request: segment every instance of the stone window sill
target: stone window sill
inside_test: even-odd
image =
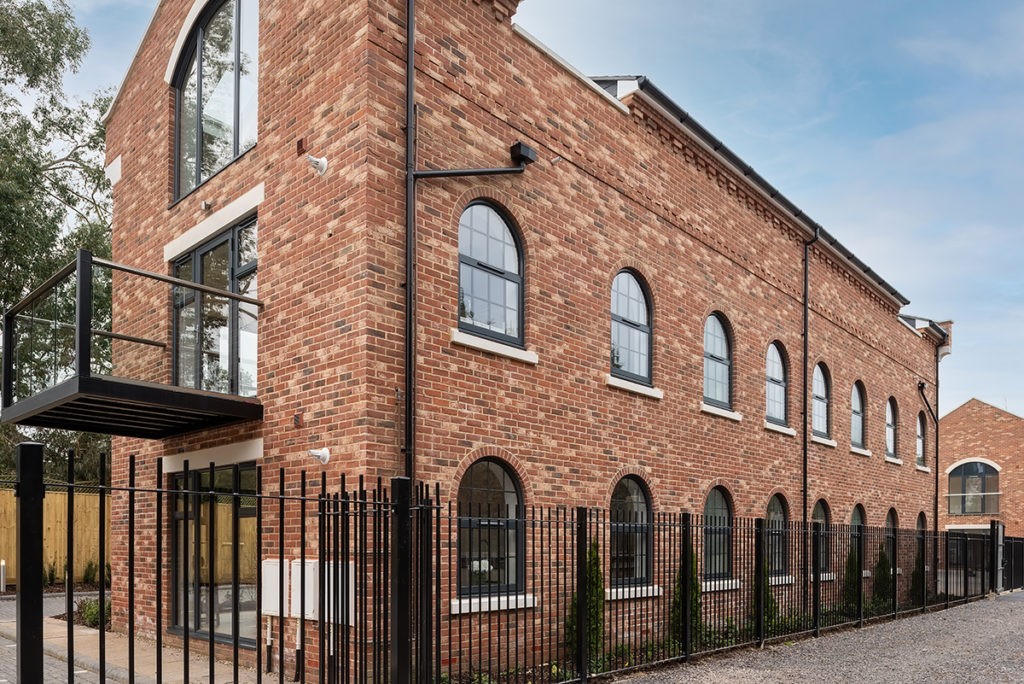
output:
[[[865,457],[871,457],[872,453],[870,450],[854,446],[850,446],[850,452],[853,454]]]
[[[606,379],[606,384],[611,387],[659,400],[664,399],[664,394],[663,390],[620,378],[611,374],[607,374]]]
[[[453,328],[451,332],[451,339],[452,343],[512,359],[535,366],[539,361],[539,355],[532,350],[522,349],[490,339],[484,338]]]
[[[886,456],[884,460],[886,463],[890,463],[896,465],[903,465],[902,459],[890,457],[891,456]]]
[[[633,586],[624,586],[605,589],[605,600],[620,600],[659,597],[664,593],[662,587],[655,585],[637,585]]]
[[[918,471],[919,471],[927,473],[931,473],[932,472],[930,468],[931,467],[917,465],[915,466]]]
[[[796,437],[796,432],[793,428],[775,423],[765,420],[764,425],[764,429],[786,435],[792,437]]]
[[[811,441],[818,444],[832,448],[836,448],[838,444],[835,440],[823,437],[816,435],[811,435]]]
[[[722,579],[720,580],[710,580],[702,581],[702,592],[708,592],[727,591],[739,589],[741,584],[739,579]]]
[[[741,413],[715,406],[702,402],[700,407],[702,412],[731,420],[737,422],[741,422],[743,417]]]
[[[452,599],[450,603],[450,614],[453,615],[532,608],[536,606],[536,597],[531,594],[502,594],[500,595],[474,597],[468,598]]]

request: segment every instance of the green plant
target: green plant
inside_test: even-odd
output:
[[[762,584],[762,589],[764,596],[764,613],[765,635],[771,635],[779,619],[778,606],[771,589],[769,566],[766,545],[764,563],[764,570]],[[757,599],[756,592],[751,592],[749,612],[750,633],[756,636],[757,614]]]
[[[97,576],[98,570],[96,563],[91,559],[86,565],[83,571],[83,583],[91,585],[95,584]]]
[[[112,576],[111,567],[110,563],[105,563],[105,572],[104,581],[105,587],[109,589],[111,586],[111,580]]]
[[[913,571],[911,577],[911,600],[914,606],[923,606],[925,603],[926,592],[924,562],[923,540],[919,540]]]
[[[684,604],[687,594],[689,594],[690,614],[691,651],[698,650],[702,628],[702,616],[701,607],[702,603],[700,579],[697,570],[697,562],[696,553],[691,553],[689,592],[684,585],[683,561],[681,556],[675,579],[670,614],[670,637],[676,644],[684,645]]]
[[[82,599],[78,604],[78,610],[82,620],[89,627],[96,628],[100,628],[100,605],[98,599]],[[109,626],[111,605],[110,599],[106,599],[104,603],[103,620],[105,631]]]
[[[872,605],[876,614],[883,614],[891,611],[892,607],[893,574],[891,565],[883,543],[879,545],[879,551],[873,574],[872,593]]]
[[[52,585],[56,584],[57,572],[56,563],[51,561],[48,565],[46,569],[45,576],[45,585]]]
[[[598,542],[594,539],[589,546],[586,561],[587,601],[585,606],[587,621],[587,632],[585,636],[591,669],[601,669],[593,666],[601,664],[604,622],[604,588]],[[577,627],[579,606],[577,593],[573,592],[565,624],[565,638],[567,654],[572,664],[577,661]]]

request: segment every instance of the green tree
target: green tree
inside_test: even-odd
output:
[[[858,570],[858,562],[857,539],[851,536],[851,542],[845,565],[843,585],[843,603],[844,609],[849,616],[856,616],[857,612],[857,602],[859,589],[862,579]]]
[[[872,605],[876,614],[883,614],[891,611],[891,607],[893,584],[893,575],[892,568],[884,543],[879,545],[879,551],[873,574],[872,593]]]
[[[586,598],[587,632],[585,636],[591,671],[600,671],[600,664],[602,660],[604,617],[604,589],[598,541],[592,540],[589,547],[586,562],[587,594]],[[575,663],[577,656],[577,636],[578,595],[574,591],[565,623],[565,637],[567,654],[571,663]]]
[[[66,0],[3,0],[0,4],[0,227],[0,311],[6,311],[71,258],[80,246],[104,257],[110,254],[110,191],[103,172],[104,134],[100,116],[109,104],[109,95],[100,93],[86,103],[68,99],[61,86],[65,76],[76,71],[89,46],[88,35],[75,22]],[[55,431],[26,430],[0,424],[0,479],[13,476],[14,445],[29,438],[48,444],[47,477],[64,478],[67,469],[60,472],[59,453],[73,443],[91,454],[109,450],[109,437],[93,435],[60,435]],[[109,323],[109,280],[101,276],[96,283],[96,323]],[[95,473],[82,475],[95,480]]]

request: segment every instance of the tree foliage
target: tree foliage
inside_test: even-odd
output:
[[[103,172],[104,134],[101,117],[111,99],[108,93],[99,93],[85,103],[67,97],[61,84],[65,76],[76,71],[90,44],[86,32],[76,25],[67,0],[3,0],[0,4],[0,275],[0,310],[6,311],[60,267],[74,258],[75,251],[82,246],[100,256],[110,257],[110,188]],[[67,472],[60,467],[61,453],[73,443],[90,455],[109,450],[109,437],[20,429],[0,424],[0,478],[11,477],[15,444],[28,438],[48,444],[46,475],[63,479]],[[95,470],[81,475],[94,480]],[[108,290],[100,287],[101,296],[108,296]]]

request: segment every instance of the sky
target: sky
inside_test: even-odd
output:
[[[945,414],[973,396],[1024,417],[1024,235],[1020,223],[1024,165],[1024,2],[981,0],[864,0],[855,3],[812,0],[524,0],[514,21],[587,75],[644,75],[911,301],[903,313],[955,323],[952,355],[942,361],[940,413]],[[94,44],[79,72],[66,80],[68,91],[79,96],[120,83],[153,13],[153,0],[70,0],[78,22],[89,30]]]

